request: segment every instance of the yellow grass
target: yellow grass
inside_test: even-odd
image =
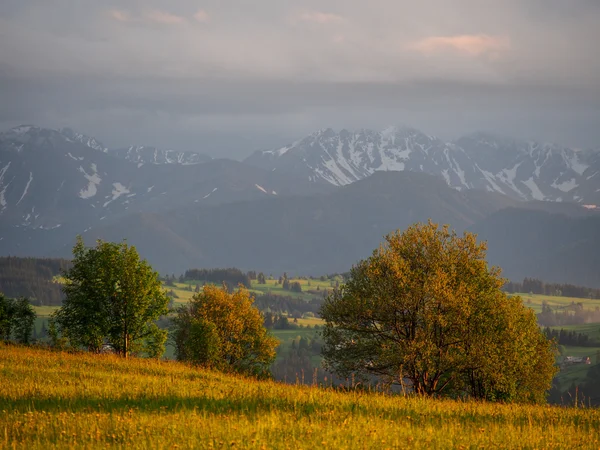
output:
[[[314,387],[289,386],[271,382],[261,382],[195,369],[179,363],[133,359],[126,361],[113,356],[59,353],[41,349],[0,346],[0,448],[46,449],[55,448],[305,448],[599,448],[600,411],[551,407],[517,406],[404,397],[360,392],[342,392]]]

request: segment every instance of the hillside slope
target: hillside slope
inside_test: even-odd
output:
[[[194,207],[175,209],[167,214],[138,214],[129,216],[113,225],[94,229],[83,235],[90,242],[95,239],[118,240],[126,238],[140,250],[141,254],[161,271],[178,273],[190,267],[238,267],[276,273],[284,272],[318,274],[348,270],[353,263],[369,255],[387,233],[430,218],[438,223],[448,223],[460,231],[498,210],[518,203],[510,198],[492,193],[473,191],[460,192],[450,188],[439,178],[417,173],[381,172],[354,184],[346,186],[326,195],[278,198],[261,201],[233,203],[208,207]],[[58,254],[65,255],[69,249],[65,248]]]
[[[316,387],[292,386],[265,381],[261,382],[195,369],[179,363],[135,359],[125,360],[112,356],[62,353],[30,348],[7,347],[0,344],[0,410],[4,411],[0,418],[0,447],[36,449],[49,448],[203,448],[215,447],[244,448],[457,448],[461,447],[488,448],[597,448],[600,431],[600,410],[551,407],[519,406],[391,396],[360,391],[344,392]]]
[[[576,217],[542,211],[509,208],[493,214],[471,227],[471,231],[476,232],[482,240],[488,240],[488,259],[491,263],[503,267],[503,276],[518,281],[525,276],[561,283],[569,283],[591,287],[600,287],[600,216]]]

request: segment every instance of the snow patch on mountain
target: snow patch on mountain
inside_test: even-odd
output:
[[[268,192],[261,186],[257,184],[255,184],[255,187],[259,190],[265,193],[266,194],[268,194]]]
[[[556,181],[551,184],[551,186],[564,192],[569,192],[579,186],[575,178],[571,178],[570,180],[557,184]]]
[[[531,176],[530,178],[523,182],[529,189],[531,192],[532,197],[536,200],[544,201],[546,198],[537,185],[534,180]]]
[[[35,128],[31,125],[20,125],[22,126],[15,127],[10,130],[13,133],[19,135],[23,135],[27,133],[33,128]]]
[[[116,182],[111,185],[113,186],[112,193],[112,198],[103,204],[103,207],[107,207],[108,205],[116,200],[120,197],[127,194],[130,194],[130,192],[128,188],[127,188],[119,182]]]
[[[68,156],[72,159],[76,161],[80,161],[84,160],[84,157],[76,157],[74,156],[69,152],[68,151],[67,156]]]
[[[0,211],[1,213],[7,206],[7,202],[5,196],[6,190],[10,184],[10,182],[8,182],[5,186],[4,183],[4,179],[5,175],[11,164],[11,162],[7,162],[9,163],[1,169],[0,170],[0,188],[3,188],[0,192],[0,205],[2,208]]]
[[[589,167],[590,166],[584,163],[583,163],[579,160],[575,154],[569,158],[570,168],[574,171],[579,175],[581,176]]]
[[[34,173],[30,172],[28,181],[20,198],[16,204],[17,205],[19,205],[26,195],[30,186],[30,185],[33,180],[33,174]]]
[[[88,174],[82,166],[79,167],[79,171],[84,174],[84,178],[88,181],[88,185],[83,189],[79,191],[79,197],[83,199],[87,199],[91,198],[95,196],[97,192],[97,188],[103,179],[97,174],[97,168],[95,164],[90,165],[92,173]]]
[[[214,189],[203,197],[203,199],[205,199],[209,197],[210,195],[218,190],[218,188],[214,188]]]

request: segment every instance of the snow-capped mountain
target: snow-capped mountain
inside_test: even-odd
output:
[[[104,152],[125,160],[139,164],[176,164],[189,165],[202,163],[212,160],[210,156],[201,153],[180,151],[161,149],[151,146],[132,146],[125,148],[108,148],[94,138],[77,132],[69,128],[61,128],[58,132],[73,142],[78,142],[90,148]]]
[[[133,212],[154,213],[185,205],[209,205],[297,194],[328,191],[329,186],[317,186],[310,182],[248,166],[236,161],[224,160],[210,160],[204,163],[193,164],[168,152],[146,164],[134,158],[135,154],[145,156],[144,152],[125,155],[107,149],[95,139],[71,131],[46,129],[32,126],[20,126],[0,134],[0,254],[15,254],[24,243],[15,233],[35,241],[29,232],[46,233],[52,229],[52,236],[62,233],[70,237]]]
[[[127,148],[113,149],[109,151],[112,155],[138,164],[169,164],[190,165],[204,163],[213,159],[208,155],[190,152],[184,152],[172,150],[157,149],[156,147],[148,146],[131,146]]]
[[[522,200],[573,201],[588,204],[600,204],[600,161],[599,152],[589,151],[585,152],[555,145],[501,138],[483,133],[466,136],[454,142],[446,142],[411,128],[391,127],[381,132],[365,130],[355,132],[343,130],[338,133],[330,129],[322,130],[280,149],[254,152],[245,162],[265,169],[297,173],[313,181],[324,180],[336,186],[345,185],[366,177],[377,171],[416,171],[443,177],[448,185],[459,190],[468,189],[483,189],[497,192]]]

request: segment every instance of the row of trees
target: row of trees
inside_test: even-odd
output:
[[[508,281],[502,289],[509,293],[529,293],[552,296],[560,296],[580,298],[600,299],[600,289],[578,286],[566,283],[547,283],[541,280],[533,278],[525,278],[521,283]]]
[[[291,316],[297,316],[301,317],[307,313],[311,313],[317,315],[324,301],[324,298],[315,297],[309,301],[289,296],[276,295],[267,293],[265,294],[256,296],[255,301],[255,305],[262,311],[268,311],[279,314],[285,314]]]
[[[600,322],[600,309],[598,306],[593,310],[584,308],[582,303],[576,303],[572,302],[570,305],[552,308],[545,300],[542,304],[542,311],[537,314],[538,323],[543,326],[551,326],[578,325],[588,323],[596,323]]]
[[[237,286],[241,284],[247,288],[251,288],[251,280],[248,275],[243,273],[241,270],[234,268],[229,268],[225,269],[191,269],[186,271],[181,282],[190,281],[203,281],[220,285],[226,283],[232,286]]]
[[[595,347],[600,345],[600,343],[590,338],[588,334],[561,329],[559,330],[546,327],[544,329],[544,333],[548,339],[552,339],[560,345],[571,346],[578,346],[582,347],[587,346],[591,346]]]
[[[543,401],[555,371],[552,344],[538,328],[533,312],[524,306],[518,297],[508,297],[501,289],[505,281],[497,268],[489,268],[485,260],[485,244],[477,243],[474,235],[468,233],[461,237],[430,222],[388,235],[384,244],[369,258],[354,266],[343,286],[334,290],[318,310],[326,323],[320,345],[327,369],[341,377],[356,377],[366,382],[400,384],[418,394],[514,401]],[[140,352],[157,357],[164,348],[166,333],[155,324],[167,312],[168,299],[156,273],[138,255],[133,247],[99,241],[95,248],[85,248],[80,237],[74,248],[73,266],[65,275],[65,303],[52,319],[53,333],[74,346],[96,351],[108,344],[123,356]],[[177,309],[171,325],[177,358],[200,366],[264,377],[268,376],[278,343],[265,328],[265,317],[256,307],[247,289],[242,286],[234,292],[208,284],[184,306]],[[312,344],[299,342],[292,357],[305,362]],[[222,273],[187,271],[186,277],[206,280],[213,275],[222,282]]]
[[[55,282],[55,277],[59,276],[62,270],[68,268],[70,263],[66,260],[58,259],[25,258],[17,257],[0,257],[0,291],[10,298],[24,297],[29,298],[32,303],[37,306],[50,305],[60,305],[64,297],[62,293],[60,284]]]

